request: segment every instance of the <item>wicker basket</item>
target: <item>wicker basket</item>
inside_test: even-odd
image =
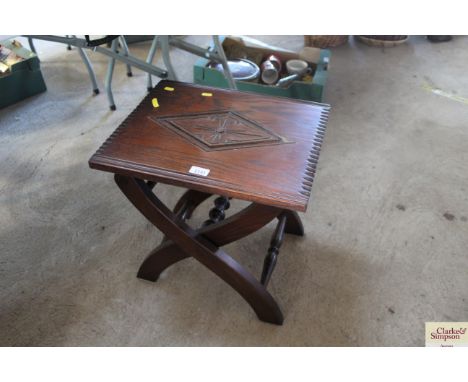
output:
[[[391,47],[402,44],[408,40],[408,35],[397,35],[393,36],[389,35],[359,35],[354,38],[367,45],[372,46],[387,47]]]
[[[331,47],[335,47],[344,44],[348,41],[348,35],[304,35],[304,45],[308,47],[326,48]]]

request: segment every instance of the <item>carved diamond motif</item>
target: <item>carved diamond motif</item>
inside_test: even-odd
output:
[[[223,150],[244,147],[285,143],[284,139],[270,131],[264,128],[257,123],[233,111],[219,111],[215,112],[199,113],[179,116],[158,117],[149,117],[154,121],[185,137],[205,150]]]

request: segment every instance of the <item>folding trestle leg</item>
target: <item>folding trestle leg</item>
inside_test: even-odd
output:
[[[120,37],[119,35],[120,44],[123,50],[125,58],[129,56],[129,49],[125,38],[122,34]],[[127,70],[127,75],[128,77],[132,77],[133,75],[131,67],[129,64],[126,64]]]
[[[112,91],[112,80],[115,63],[116,59],[114,57],[110,57],[109,60],[107,72],[105,82],[105,87],[109,103],[109,106],[112,111],[116,110],[115,102],[114,99]],[[117,53],[117,48],[118,40],[114,39],[111,44],[111,50],[115,53]]]
[[[154,36],[146,61],[147,63],[151,65],[154,59],[158,44],[158,36]],[[147,90],[149,91],[153,88],[152,81],[152,75],[148,72],[147,79]]]
[[[79,53],[82,60],[86,67],[91,80],[92,85],[94,94],[99,94],[99,90],[94,70],[88,56],[85,51],[81,47],[77,47],[77,49]]]

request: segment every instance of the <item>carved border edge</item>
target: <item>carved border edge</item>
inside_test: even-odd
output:
[[[328,120],[330,110],[329,106],[324,106],[320,112],[320,117],[318,123],[315,127],[315,133],[311,143],[312,143],[312,147],[309,153],[306,166],[305,171],[303,178],[301,194],[308,198],[310,197],[310,195],[319,157],[320,150],[322,145]]]

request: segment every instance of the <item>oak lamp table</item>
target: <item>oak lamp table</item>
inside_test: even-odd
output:
[[[138,271],[138,278],[155,281],[165,269],[184,258],[193,257],[225,281],[249,303],[260,320],[279,325],[283,322],[282,312],[267,288],[285,233],[303,236],[303,227],[297,211],[306,211],[319,153],[329,112],[329,105],[257,95],[249,93],[205,87],[171,81],[161,81],[105,142],[88,162],[91,168],[114,173],[117,185],[135,207],[165,235],[160,245],[149,254]],[[221,248],[254,232],[274,219],[278,219],[259,281]],[[183,187],[187,190],[171,211],[152,191],[158,182]],[[196,229],[187,224],[194,210],[211,195],[218,195],[205,223]],[[225,219],[225,213],[232,198],[252,202],[245,209]]]

